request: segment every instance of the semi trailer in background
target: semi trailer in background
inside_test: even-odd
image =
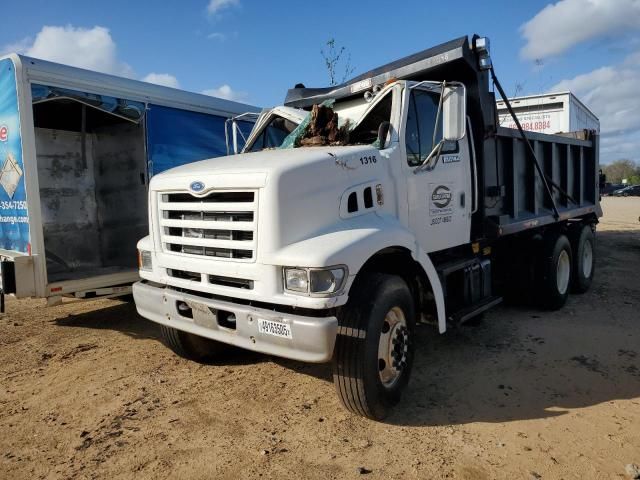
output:
[[[179,354],[194,359],[225,354],[229,345],[308,362],[333,362],[333,382],[346,409],[373,419],[382,419],[397,402],[409,379],[417,342],[416,323],[425,323],[443,334],[448,328],[478,317],[507,297],[521,297],[541,308],[561,309],[571,291],[581,293],[589,289],[595,270],[595,228],[601,213],[598,188],[599,137],[596,129],[569,135],[550,135],[500,127],[491,81],[505,97],[491,64],[488,38],[459,38],[369,71],[342,84],[326,88],[295,88],[288,91],[284,107],[263,114],[241,155],[192,163],[153,177],[149,190],[149,235],[138,242],[141,280],[132,287],[137,309],[142,316],[160,324],[166,343]]]
[[[226,120],[243,113],[260,111],[256,107],[226,100],[62,65],[18,55],[0,57],[0,260],[2,292],[22,297],[45,297],[53,304],[65,296],[84,297],[127,294],[138,277],[135,244],[148,230],[147,198],[149,179],[164,170],[198,160],[226,155]],[[236,125],[248,135],[253,125],[253,121],[239,121]]]
[[[575,132],[586,130],[600,132],[600,126],[599,121],[595,114],[571,92],[553,93],[515,97],[509,98],[512,107],[524,130],[541,133],[552,134]],[[497,100],[497,113],[499,117],[499,125],[508,128],[516,128],[515,122],[508,110],[504,100]]]

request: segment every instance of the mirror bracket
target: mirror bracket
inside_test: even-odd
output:
[[[377,138],[380,150],[387,148],[386,141],[390,128],[390,124],[391,125],[389,121],[384,121],[380,123],[378,130]]]

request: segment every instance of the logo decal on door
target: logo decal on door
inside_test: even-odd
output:
[[[451,205],[453,184],[448,183],[446,184],[430,184],[431,195],[429,204],[430,215],[433,216],[447,215],[453,213],[453,208]]]

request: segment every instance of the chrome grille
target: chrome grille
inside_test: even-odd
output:
[[[199,256],[215,257],[221,259],[249,262],[255,261],[257,213],[257,193],[253,191],[213,191],[199,198],[187,192],[169,193],[160,193],[158,197],[160,234],[163,251]]]
[[[167,275],[173,278],[190,281],[227,287],[252,290],[254,287],[254,281],[248,279],[215,275],[204,275],[197,272],[175,269],[167,269]]]

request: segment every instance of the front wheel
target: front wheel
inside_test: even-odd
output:
[[[232,348],[231,346],[170,327],[164,325],[160,325],[161,334],[165,344],[171,348],[175,353],[184,358],[196,361],[203,361],[218,358],[228,353]]]
[[[413,298],[405,281],[397,276],[374,273],[354,286],[348,303],[339,314],[339,327],[333,362],[333,378],[340,399],[344,406],[352,412],[374,420],[382,420],[387,416],[393,406],[399,402],[401,393],[408,383],[414,356],[413,340],[415,321],[415,312]]]

